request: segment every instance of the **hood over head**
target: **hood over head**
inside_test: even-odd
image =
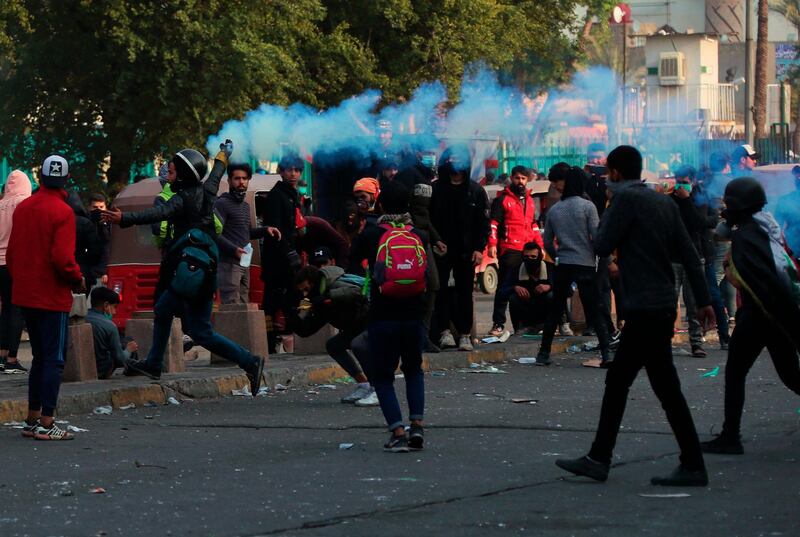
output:
[[[4,188],[3,199],[9,199],[13,197],[19,197],[26,198],[30,196],[32,192],[32,186],[28,176],[23,172],[19,170],[13,170],[8,176]]]

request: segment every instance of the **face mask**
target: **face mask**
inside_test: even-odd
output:
[[[525,259],[524,264],[526,269],[529,274],[537,274],[541,265],[541,259],[535,260],[531,260]]]
[[[427,154],[422,156],[421,161],[422,165],[429,168],[433,168],[436,164],[436,156],[431,154]]]
[[[511,184],[510,187],[511,191],[517,195],[518,196],[522,196],[524,195],[526,190],[526,186],[522,184]]]
[[[237,201],[240,202],[244,201],[246,194],[246,190],[242,190],[234,189],[230,191],[230,195]]]

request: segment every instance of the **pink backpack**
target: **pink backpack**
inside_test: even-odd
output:
[[[408,225],[394,224],[383,224],[379,226],[387,231],[380,238],[374,269],[374,278],[382,295],[394,298],[405,298],[412,297],[422,294],[426,288],[427,258],[425,249],[419,237],[411,231],[412,227]]]

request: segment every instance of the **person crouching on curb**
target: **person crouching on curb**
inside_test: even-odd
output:
[[[176,192],[165,204],[136,212],[122,213],[118,208],[102,212],[103,219],[124,227],[153,223],[168,220],[174,230],[173,238],[165,245],[155,296],[153,343],[146,360],[126,362],[126,375],[144,375],[155,380],[159,379],[163,368],[164,356],[174,317],[180,317],[185,330],[197,344],[220,356],[234,362],[245,371],[250,382],[252,396],[256,396],[262,381],[264,358],[252,355],[248,350],[213,331],[210,319],[217,279],[218,249],[214,238],[216,234],[213,209],[221,179],[234,145],[229,139],[221,145],[207,180],[202,182],[208,168],[207,159],[196,150],[184,149],[175,154],[169,164],[177,173],[173,188]]]
[[[39,440],[72,440],[75,436],[59,428],[54,419],[66,355],[68,335],[68,319],[72,304],[72,292],[81,293],[86,290],[86,282],[75,259],[76,225],[72,208],[66,203],[67,193],[65,186],[70,175],[68,161],[60,155],[51,155],[44,160],[41,171],[41,189],[17,206],[13,216],[13,225],[6,256],[12,283],[12,299],[14,304],[21,307],[30,338],[33,360],[29,373],[28,414],[21,435]]]
[[[369,268],[370,312],[368,328],[369,376],[378,396],[379,402],[391,434],[383,449],[393,452],[404,452],[423,449],[424,379],[422,368],[422,353],[427,341],[424,319],[426,309],[425,294],[428,261],[426,251],[428,240],[424,233],[412,226],[409,211],[411,192],[399,182],[390,182],[382,192],[379,203],[384,213],[378,220],[378,225],[367,227],[354,241],[351,258],[357,262],[367,259]],[[410,434],[406,435],[400,407],[394,388],[394,374],[399,362],[405,379],[410,421]]]
[[[139,347],[135,341],[129,340],[123,345],[120,339],[119,332],[111,317],[116,313],[116,307],[120,302],[120,296],[114,291],[103,286],[94,288],[90,295],[91,307],[87,313],[86,320],[92,327],[95,354],[98,379],[109,379],[116,368],[124,367],[126,361],[136,356]]]
[[[301,337],[309,337],[323,328],[325,324],[330,324],[340,331],[326,341],[326,351],[358,384],[354,392],[341,399],[341,403],[349,403],[361,406],[372,406],[377,403],[377,399],[364,371],[366,367],[366,349],[352,346],[354,339],[367,329],[368,302],[362,292],[363,277],[345,274],[343,269],[334,265],[319,267],[308,265],[300,269],[295,279],[296,288],[302,298],[294,311],[289,317],[289,325],[295,333]],[[367,400],[374,401],[372,405],[366,405]],[[352,349],[355,358],[349,353]]]

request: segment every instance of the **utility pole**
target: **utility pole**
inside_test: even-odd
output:
[[[745,85],[745,108],[744,115],[745,143],[749,144],[753,144],[752,98],[753,92],[752,84],[754,76],[752,62],[752,29],[753,7],[753,0],[745,0]]]

